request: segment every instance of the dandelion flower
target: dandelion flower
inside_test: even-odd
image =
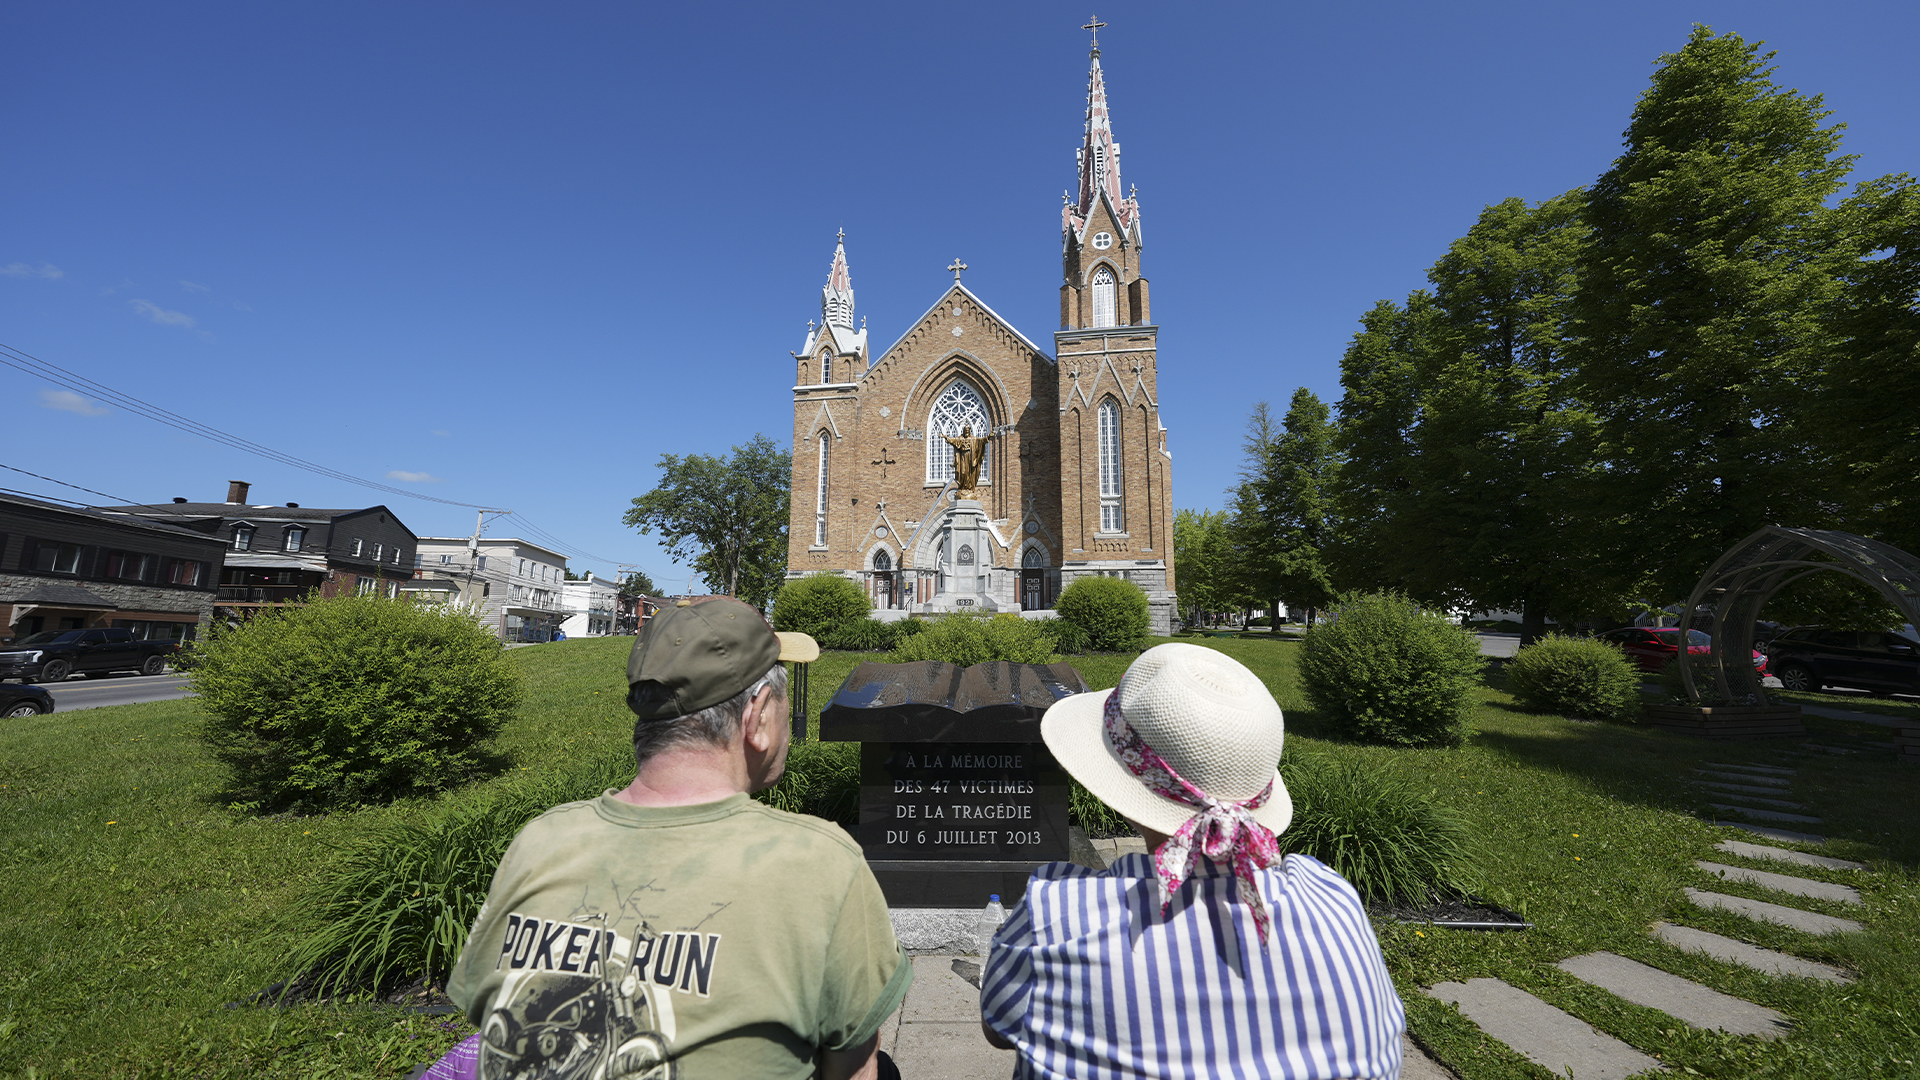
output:
[[[118,824],[117,820],[110,820],[105,823],[107,825],[113,825]]]

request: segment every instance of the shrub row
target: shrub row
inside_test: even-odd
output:
[[[772,623],[777,630],[808,633],[825,649],[862,652],[901,651],[906,640],[929,625],[916,617],[887,624],[871,618],[871,603],[859,583],[835,573],[821,572],[787,582],[773,604]],[[1051,652],[1138,652],[1146,647],[1150,616],[1146,595],[1139,587],[1122,579],[1090,576],[1074,580],[1056,600],[1057,619],[1043,620]],[[917,658],[940,658],[920,652],[938,652],[933,645],[919,645],[907,650]],[[979,651],[975,647],[961,650],[969,656]],[[979,662],[948,659],[953,663]],[[969,634],[953,632],[971,641]]]

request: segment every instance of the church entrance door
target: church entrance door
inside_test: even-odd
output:
[[[1044,608],[1044,588],[1045,570],[1023,569],[1021,573],[1022,581],[1022,610],[1039,610]]]

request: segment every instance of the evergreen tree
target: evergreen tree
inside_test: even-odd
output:
[[[1333,600],[1334,592],[1323,549],[1329,540],[1333,475],[1337,460],[1333,449],[1334,429],[1328,406],[1306,387],[1297,388],[1278,435],[1267,448],[1261,499],[1269,515],[1273,548],[1271,556],[1276,594],[1291,608],[1305,608],[1308,622]]]
[[[1273,447],[1280,435],[1266,401],[1255,403],[1243,441],[1243,455],[1239,483],[1229,491],[1233,503],[1228,515],[1227,533],[1229,550],[1226,589],[1243,604],[1267,608],[1269,615],[1278,618],[1278,566],[1273,534],[1271,510],[1265,500],[1267,471]]]
[[[1589,191],[1585,216],[1592,230],[1574,310],[1573,358],[1583,394],[1599,414],[1607,461],[1597,510],[1617,525],[1610,551],[1634,553],[1664,597],[1685,597],[1710,564],[1736,542],[1766,523],[1823,524],[1822,477],[1808,462],[1804,409],[1825,344],[1820,316],[1836,286],[1836,256],[1825,202],[1840,190],[1852,159],[1839,155],[1840,126],[1826,126],[1821,100],[1778,87],[1770,79],[1770,57],[1737,36],[1697,27],[1685,48],[1666,56],[1634,110],[1623,153]]]

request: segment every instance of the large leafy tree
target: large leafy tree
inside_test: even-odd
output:
[[[653,596],[659,594],[657,587],[649,575],[644,570],[635,570],[630,572],[621,579],[618,588],[619,594],[623,596]]]
[[[1184,620],[1190,625],[1196,624],[1204,613],[1216,613],[1236,609],[1245,602],[1236,588],[1228,512],[1182,509],[1177,512],[1174,523],[1175,552],[1180,574],[1179,600]]]
[[[1635,550],[1664,596],[1686,596],[1709,564],[1738,540],[1767,523],[1822,524],[1830,509],[1817,497],[1825,479],[1809,460],[1805,404],[1827,344],[1821,313],[1829,307],[1845,253],[1836,249],[1827,201],[1840,190],[1850,165],[1818,96],[1806,97],[1771,82],[1770,55],[1734,36],[1698,27],[1681,51],[1664,56],[1625,133],[1625,151],[1589,191],[1585,218],[1592,229],[1573,315],[1572,355],[1583,391],[1600,418],[1606,464],[1598,509],[1618,526],[1614,551]]]
[[[1566,315],[1576,290],[1585,234],[1579,191],[1533,206],[1515,198],[1487,207],[1473,227],[1430,270],[1435,309],[1425,345],[1414,353],[1419,410],[1406,467],[1409,486],[1389,530],[1396,543],[1421,550],[1420,566],[1407,568],[1410,589],[1425,600],[1464,607],[1521,610],[1523,644],[1541,635],[1549,611],[1564,618],[1603,607],[1630,582],[1609,571],[1620,564],[1600,557],[1588,504],[1595,476],[1596,423],[1572,390],[1565,357]]]
[[[785,573],[790,493],[791,455],[761,433],[726,456],[664,454],[660,459],[661,481],[656,488],[635,499],[622,520],[645,536],[657,531],[676,562],[690,562],[710,589],[764,608],[778,590]]]
[[[1412,524],[1409,502],[1417,494],[1412,487],[1414,437],[1420,413],[1419,367],[1430,346],[1435,309],[1430,293],[1416,290],[1403,307],[1383,299],[1362,317],[1361,326],[1342,357],[1339,420],[1333,444],[1341,463],[1332,485],[1332,507],[1338,526],[1326,551],[1334,580],[1344,589],[1383,589],[1420,594],[1415,582],[1425,582],[1428,568]]]

